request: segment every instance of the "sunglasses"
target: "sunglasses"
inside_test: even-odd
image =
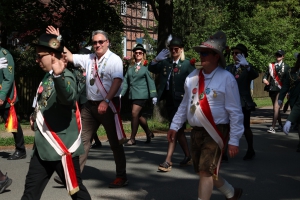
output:
[[[97,41],[93,41],[93,45],[97,45],[99,43],[101,45],[108,40],[99,40]]]
[[[143,55],[145,53],[141,52],[135,52],[136,55]]]
[[[209,55],[210,54],[215,54],[212,52],[199,52],[199,55],[203,57],[205,57]]]
[[[176,53],[180,48],[178,47],[173,47],[175,48],[169,48],[169,49],[172,53],[173,49]]]
[[[51,54],[47,53],[37,53],[36,55],[36,59],[42,59],[44,56],[49,55]]]
[[[275,54],[276,57],[282,57],[284,55],[279,54]]]
[[[241,52],[233,52],[230,54],[235,55],[241,54]]]

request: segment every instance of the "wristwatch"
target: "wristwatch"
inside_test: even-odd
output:
[[[105,99],[104,101],[109,104],[110,102],[110,100],[109,99]]]

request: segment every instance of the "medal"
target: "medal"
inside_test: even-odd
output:
[[[199,98],[201,101],[204,97],[204,94],[202,92],[199,96]]]
[[[216,99],[217,95],[216,91],[213,91],[214,94],[213,95],[214,99],[215,97]]]
[[[42,102],[44,107],[48,106],[47,105],[47,101],[45,100]]]
[[[208,95],[210,92],[210,88],[206,88],[205,91],[206,94]]]
[[[195,113],[196,107],[194,103],[190,108],[190,111],[193,115]]]
[[[95,79],[93,78],[91,79],[90,80],[90,85],[93,86],[95,81]]]

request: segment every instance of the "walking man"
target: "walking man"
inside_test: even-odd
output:
[[[64,48],[68,61],[73,62],[74,66],[80,66],[86,70],[86,91],[88,100],[84,105],[81,111],[82,122],[83,128],[82,133],[82,137],[85,153],[80,158],[80,167],[82,172],[91,146],[90,140],[101,124],[102,124],[106,132],[114,157],[116,165],[116,179],[108,185],[110,186],[108,187],[115,188],[126,186],[128,183],[126,171],[126,159],[123,145],[126,137],[124,133],[119,113],[120,107],[120,101],[119,96],[122,89],[121,85],[123,80],[123,63],[120,57],[109,50],[110,41],[107,33],[101,30],[92,31],[92,42],[95,53],[83,55],[77,54],[73,54],[66,48]],[[56,29],[52,26],[48,26],[47,32],[59,36],[59,29]]]
[[[234,157],[239,151],[239,140],[244,132],[243,121],[243,116],[237,83],[234,78],[229,72],[225,70],[226,64],[224,56],[222,52],[225,50],[226,42],[226,34],[220,31],[210,37],[207,41],[198,46],[193,49],[200,54],[202,69],[197,69],[187,76],[184,87],[185,91],[183,99],[173,119],[169,130],[167,136],[169,142],[173,142],[177,131],[187,119],[192,128],[191,137],[191,152],[195,171],[199,174],[198,200],[209,200],[212,194],[213,186],[217,187],[229,200],[235,200],[240,198],[242,194],[242,189],[235,188],[220,176],[218,176],[219,167],[223,149],[229,136],[228,151],[230,157]]]

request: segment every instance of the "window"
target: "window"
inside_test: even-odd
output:
[[[127,6],[126,1],[121,1],[121,15],[126,15],[127,10]]]
[[[141,9],[142,18],[147,18],[147,1],[142,1],[142,11]]]

